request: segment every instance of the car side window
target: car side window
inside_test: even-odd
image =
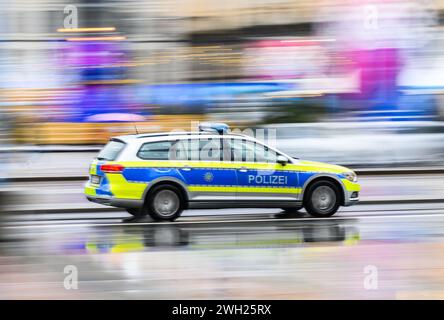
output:
[[[193,139],[181,140],[180,143],[184,152],[183,160],[198,161],[222,161],[224,150],[223,152],[222,142],[220,138],[207,138],[201,137],[197,139]]]
[[[169,159],[172,160],[188,160],[188,147],[187,140],[176,140],[171,146],[169,154]]]
[[[245,140],[237,139],[230,139],[229,142],[231,149],[231,160],[235,162],[241,162],[245,161],[245,151],[244,144]]]
[[[199,160],[204,161],[220,161],[222,160],[223,150],[221,140],[220,138],[200,138],[199,141]]]
[[[185,150],[178,141],[160,141],[156,142],[149,142],[142,145],[137,154],[138,157],[145,160],[182,160],[186,155]]]
[[[232,159],[234,161],[251,162],[272,163],[276,163],[277,153],[267,147],[256,142],[252,141],[237,139],[231,139],[230,143],[231,147]]]
[[[256,142],[251,141],[247,141],[245,142],[246,154],[246,161],[248,162],[252,162],[252,161],[256,162],[267,163],[276,163],[277,157],[277,153],[272,150],[271,150],[267,147]]]

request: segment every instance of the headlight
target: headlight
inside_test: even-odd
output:
[[[341,174],[346,178],[346,179],[352,182],[356,182],[358,181],[357,176],[354,172],[346,172]]]

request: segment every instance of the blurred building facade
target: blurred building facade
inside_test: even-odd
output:
[[[118,121],[121,114],[136,114],[143,131],[156,131],[177,127],[188,128],[187,123],[192,120],[213,119],[231,122],[236,125],[251,125],[282,121],[297,122],[335,120],[435,120],[443,117],[443,98],[444,81],[442,77],[444,42],[441,35],[444,1],[386,1],[368,0],[357,3],[352,1],[227,0],[222,2],[207,0],[81,1],[74,3],[62,0],[41,1],[7,0],[0,11],[0,33],[3,40],[0,44],[0,83],[3,111],[14,113],[17,141],[33,143],[96,143],[105,141],[109,135],[134,130],[128,121]],[[77,14],[78,31],[66,30],[66,18],[72,11],[63,11],[74,4]],[[88,120],[99,114],[111,114],[108,121],[97,122]]]

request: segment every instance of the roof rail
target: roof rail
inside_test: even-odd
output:
[[[151,133],[143,134],[136,135],[136,138],[141,138],[158,137],[165,136],[184,135],[213,135],[218,134],[218,132],[212,131],[197,131],[195,132],[178,132],[158,133]],[[243,134],[235,133],[229,132],[231,133],[225,133],[229,135],[240,136],[246,136]]]

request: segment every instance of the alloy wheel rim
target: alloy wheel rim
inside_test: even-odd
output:
[[[327,186],[320,186],[314,190],[312,196],[312,203],[313,207],[319,212],[322,213],[326,213],[330,211],[335,205],[336,201],[336,195],[335,191],[331,188]]]
[[[162,216],[167,217],[171,216],[175,214],[179,208],[180,202],[179,198],[176,193],[170,190],[160,190],[156,195],[154,199],[154,208],[157,213]]]

